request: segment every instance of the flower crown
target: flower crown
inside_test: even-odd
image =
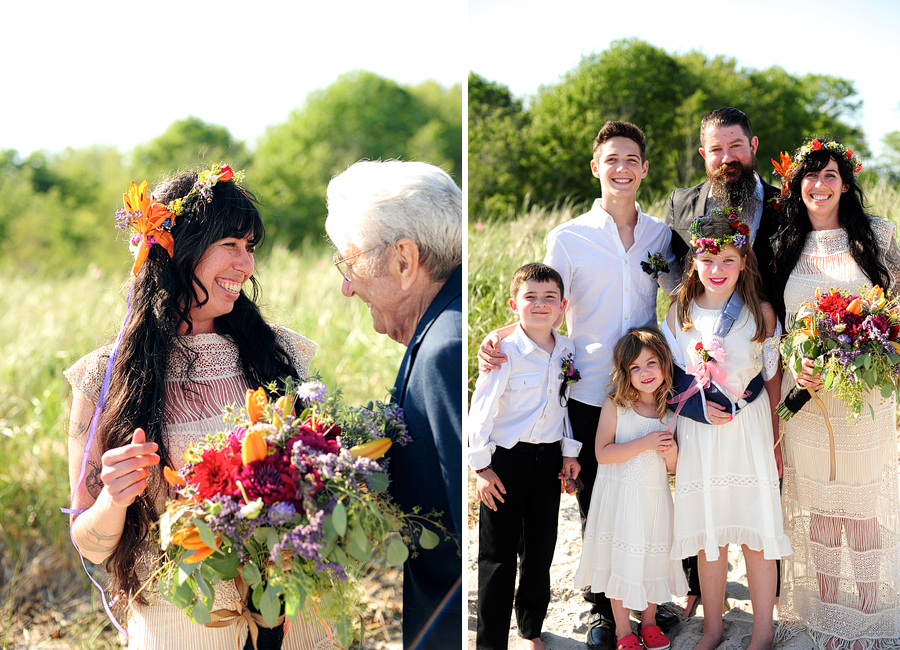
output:
[[[200,173],[190,192],[184,197],[177,198],[164,205],[156,202],[147,192],[148,181],[144,180],[139,187],[133,180],[129,189],[123,196],[125,208],[116,211],[116,227],[124,231],[131,229],[130,247],[135,258],[131,276],[136,277],[153,244],[160,244],[171,257],[174,249],[174,240],[170,232],[176,218],[182,214],[186,206],[198,196],[207,203],[212,200],[213,188],[217,182],[232,180],[239,183],[244,177],[244,171],[234,172],[227,164],[219,163]]]
[[[717,255],[728,245],[732,244],[740,250],[747,244],[750,231],[749,225],[740,217],[740,209],[726,206],[712,211],[707,215],[696,217],[688,229],[691,236],[691,244],[696,255],[708,254]],[[715,217],[722,217],[727,218],[731,227],[735,232],[718,238],[704,237],[702,231],[703,220]]]
[[[858,156],[854,155],[853,151],[836,141],[829,141],[823,142],[815,138],[801,147],[792,159],[788,152],[781,152],[779,161],[772,160],[776,175],[781,178],[783,182],[781,195],[785,197],[789,192],[786,181],[793,170],[803,162],[811,152],[822,150],[828,151],[836,154],[841,158],[848,161],[855,176],[861,171],[862,165]]]

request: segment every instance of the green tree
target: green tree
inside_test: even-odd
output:
[[[367,71],[357,71],[342,75],[327,88],[310,93],[302,107],[293,111],[286,122],[267,129],[256,152],[252,178],[257,180],[258,195],[269,205],[267,228],[273,240],[293,246],[309,236],[320,237],[326,209],[325,190],[330,179],[360,159],[415,159],[450,166],[461,165],[461,152],[455,155],[450,142],[454,137],[461,142],[460,117],[447,126],[446,120],[447,108],[434,109],[435,88],[427,85],[407,89],[388,79]],[[456,92],[452,90],[445,99],[452,105]],[[461,112],[460,101],[456,100],[457,110]],[[457,173],[458,167],[447,170]]]
[[[529,188],[522,183],[527,176],[525,143],[522,132],[527,121],[520,101],[513,97],[508,87],[489,81],[474,73],[470,73],[468,81],[468,162],[467,189],[470,207],[470,218],[482,218],[494,215],[504,216],[521,204],[519,193]]]
[[[239,140],[235,140],[225,126],[209,124],[193,115],[174,122],[160,135],[146,143],[135,147],[132,153],[132,173],[137,182],[146,178],[152,180],[176,171],[204,166],[211,163],[228,162],[236,171],[245,168],[250,160],[245,144]]]

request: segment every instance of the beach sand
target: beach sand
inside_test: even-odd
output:
[[[573,579],[581,551],[581,529],[575,496],[563,495],[560,510],[558,539],[551,571],[552,597],[541,638],[549,650],[583,650],[590,617],[589,608],[579,592],[573,588]],[[726,592],[726,613],[724,617],[724,635],[718,650],[741,650],[749,645],[752,627],[752,618],[745,566],[740,548],[732,545],[729,549],[729,568]],[[475,650],[475,625],[476,621],[478,537],[477,530],[477,499],[474,494],[474,473],[469,471],[469,517],[467,566],[468,610],[467,630],[469,650]],[[702,604],[693,618],[683,620],[671,633],[672,650],[691,650],[702,634],[703,622]],[[795,635],[788,640],[775,642],[774,650],[815,650],[815,642],[803,631],[794,631]],[[515,619],[511,620],[509,648],[514,649],[517,643]],[[683,615],[682,609],[675,607]]]

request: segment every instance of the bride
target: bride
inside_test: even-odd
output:
[[[72,492],[72,537],[82,555],[93,563],[105,563],[118,613],[127,611],[129,648],[179,650],[214,650],[235,645],[235,627],[210,628],[192,623],[182,611],[161,598],[147,581],[158,551],[150,533],[168,494],[160,466],[180,468],[188,445],[224,428],[221,416],[224,405],[242,403],[247,390],[287,377],[305,379],[317,345],[293,331],[265,323],[255,302],[254,248],[263,238],[264,228],[252,195],[238,184],[239,178],[226,166],[215,166],[199,174],[187,171],[157,185],[152,198],[145,195],[146,182],[125,195],[126,209],[116,214],[121,224],[138,230],[131,242],[136,254],[128,314],[117,346],[107,345],[87,354],[64,373],[73,388],[69,442],[70,481]],[[287,628],[283,647],[301,650],[332,648],[326,627],[311,617],[301,618]],[[232,609],[238,596],[233,582],[217,584],[214,609]],[[91,424],[111,354],[113,360],[106,398],[99,410],[94,438]],[[247,634],[245,625],[238,638],[242,644]]]

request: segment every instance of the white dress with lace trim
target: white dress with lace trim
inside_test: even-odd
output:
[[[719,547],[729,544],[746,544],[749,549],[764,552],[765,559],[777,559],[792,552],[782,526],[778,474],[773,451],[772,413],[767,393],[763,390],[755,400],[743,408],[731,422],[718,426],[696,422],[680,415],[676,426],[679,451],[674,494],[675,519],[672,558],[678,559],[693,556],[703,549],[711,562],[718,559]],[[765,352],[762,343],[751,341],[757,327],[746,305],[722,343],[728,357],[718,365],[727,373],[725,383],[737,391],[732,400],[738,399],[752,379],[762,371]],[[694,344],[705,336],[711,335],[720,311],[702,309],[692,303],[691,317],[693,326],[687,333],[676,327],[675,338],[688,366],[700,361]]]
[[[664,459],[657,450],[647,450],[621,463],[599,465],[589,513],[586,521],[582,555],[574,579],[576,589],[590,586],[593,593],[604,593],[610,598],[621,600],[626,608],[643,611],[650,602],[659,604],[670,601],[673,593],[679,596],[686,595],[688,586],[680,561],[670,559],[672,532],[673,506]],[[669,412],[663,421],[642,416],[630,408],[616,407],[617,417],[615,443],[620,444],[666,428],[673,417]]]
[[[222,409],[229,404],[241,405],[249,386],[243,376],[237,347],[229,338],[215,334],[199,334],[181,338],[182,342],[198,355],[190,371],[191,382],[187,382],[188,362],[179,354],[172,355],[165,380],[166,406],[164,435],[171,461],[177,470],[181,468],[185,450],[208,434],[228,429],[222,418]],[[144,650],[216,650],[234,647],[236,640],[243,646],[248,627],[244,624],[222,628],[208,628],[191,622],[183,612],[160,597],[153,588],[146,592],[149,606],[133,604],[128,622],[129,647]],[[81,358],[65,372],[66,378],[93,402],[97,400],[103,380],[111,346],[106,345]],[[333,647],[323,626],[310,616],[289,626],[283,646],[286,650],[325,650]],[[287,354],[292,365],[302,377],[306,378],[317,344],[288,329],[273,325],[277,342]],[[232,581],[216,584],[214,609],[232,609],[238,594]],[[139,572],[146,577],[157,551],[149,544],[137,561],[144,570]],[[165,493],[160,493],[156,499],[159,510],[165,505]]]
[[[846,405],[831,392],[819,392],[827,410],[835,438],[836,479],[829,483],[830,458],[828,436],[823,414],[812,400],[784,425],[784,477],[782,499],[785,528],[795,552],[782,562],[782,585],[779,612],[782,620],[803,624],[822,647],[831,650],[865,650],[900,646],[896,640],[900,637],[900,498],[898,494],[897,435],[895,424],[896,398],[883,399],[878,391],[866,395],[859,420],[848,426]],[[849,252],[846,231],[839,229],[809,233],[803,252],[786,285],[784,300],[789,324],[801,304],[814,299],[815,290],[835,287],[854,292],[872,286]],[[896,282],[895,267],[886,258],[898,259],[892,224],[873,219],[873,226],[883,259]],[[783,396],[796,385],[792,373],[785,370],[782,387]]]

